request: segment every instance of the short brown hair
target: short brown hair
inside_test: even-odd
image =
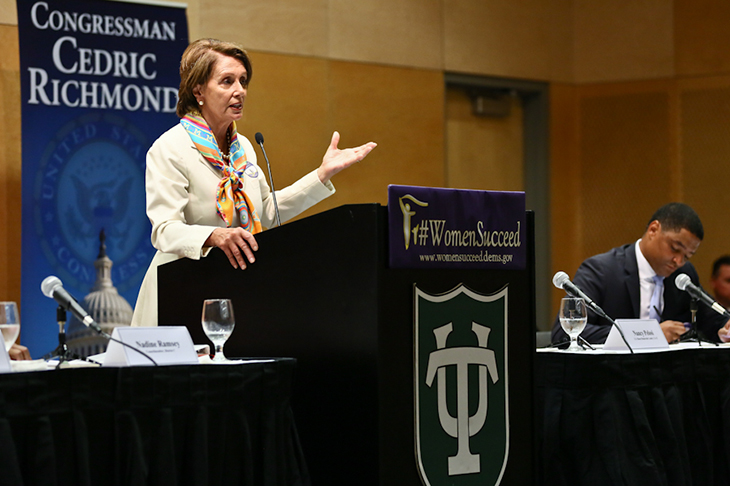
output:
[[[243,65],[247,72],[246,87],[252,78],[252,68],[250,60],[245,50],[236,44],[215,39],[207,38],[196,40],[187,47],[182,56],[180,66],[180,76],[181,80],[178,95],[178,101],[176,110],[177,116],[181,118],[187,114],[199,111],[198,103],[193,93],[194,87],[207,83],[217,59],[216,52],[237,59]]]

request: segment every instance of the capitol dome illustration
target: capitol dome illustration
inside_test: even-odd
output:
[[[100,245],[99,254],[94,263],[96,270],[96,281],[89,294],[85,296],[81,305],[100,326],[105,333],[112,334],[114,327],[129,326],[132,319],[133,310],[130,304],[120,295],[114,286],[111,277],[112,260],[106,255],[105,235],[103,229],[100,233]],[[82,324],[79,320],[72,316],[67,327],[66,336],[69,351],[82,357],[86,357],[105,352],[108,343],[107,339]]]

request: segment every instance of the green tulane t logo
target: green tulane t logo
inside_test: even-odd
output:
[[[446,294],[432,296],[415,287],[415,324],[414,347],[416,456],[422,481],[427,486],[496,485],[500,483],[507,462],[509,441],[507,348],[508,286],[493,295],[481,295],[461,285]]]

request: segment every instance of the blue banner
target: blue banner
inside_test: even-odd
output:
[[[390,185],[388,191],[389,245],[389,263],[391,268],[464,268],[520,270],[526,267],[525,224],[525,192],[510,192],[466,190]]]
[[[40,282],[49,275],[58,275],[67,291],[81,300],[91,290],[97,275],[93,264],[99,253],[99,233],[104,228],[108,256],[113,260],[112,279],[120,294],[133,306],[145,271],[154,252],[150,242],[150,225],[145,212],[144,172],[146,151],[155,139],[178,121],[175,112],[179,82],[179,59],[188,42],[185,10],[178,5],[167,6],[111,1],[59,0],[17,0],[22,104],[22,233],[21,340],[35,358],[57,347],[56,303],[41,294]]]

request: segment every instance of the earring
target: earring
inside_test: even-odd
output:
[[[199,100],[199,105],[201,106],[205,105],[204,104],[203,100]]]

